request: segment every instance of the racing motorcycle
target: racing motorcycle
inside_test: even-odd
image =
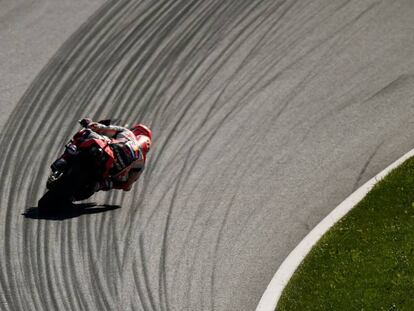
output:
[[[109,176],[109,171],[114,162],[114,155],[112,150],[109,146],[109,142],[99,139],[89,139],[82,142],[82,138],[90,130],[80,121],[83,127],[65,147],[68,148],[76,146],[76,152],[68,159],[64,169],[53,170],[49,176],[46,185],[47,191],[38,202],[38,206],[39,210],[48,211],[57,207],[67,207],[71,206],[73,202],[87,199],[95,193],[95,186],[98,181]],[[111,120],[104,120],[97,122],[106,125],[110,125]]]

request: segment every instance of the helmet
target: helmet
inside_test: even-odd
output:
[[[150,138],[151,142],[152,140],[152,131],[146,126],[142,124],[135,124],[131,129],[135,136],[144,135]]]
[[[149,151],[151,147],[152,141],[152,131],[146,126],[142,124],[136,124],[130,129],[137,138],[142,135],[147,137],[150,139],[144,139],[146,144],[145,153]]]

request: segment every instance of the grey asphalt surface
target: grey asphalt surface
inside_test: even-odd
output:
[[[27,88],[57,50],[99,6],[103,4],[105,0],[73,0],[69,1],[59,0],[1,0],[0,5],[0,108],[0,131],[6,122],[12,111]]]
[[[183,1],[109,1],[64,43],[31,84],[10,115],[1,135],[0,236],[4,251],[0,253],[0,310],[253,310],[277,268],[290,251],[317,223],[356,188],[412,147],[414,107],[414,5],[412,1],[327,1],[221,1],[215,0]],[[130,124],[137,121],[150,125],[154,132],[154,144],[145,174],[130,193],[113,192],[100,194],[91,199],[107,209],[119,205],[120,209],[77,215],[60,220],[24,218],[21,214],[26,208],[35,206],[43,192],[49,165],[76,128],[76,120],[85,116],[96,118],[113,117]]]

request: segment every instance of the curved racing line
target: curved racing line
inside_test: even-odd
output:
[[[273,273],[296,244],[335,206],[399,154],[412,148],[414,77],[412,22],[414,11],[410,1],[289,0],[235,1],[135,1],[108,1],[60,48],[23,95],[1,133],[0,238],[4,250],[0,253],[0,310],[251,310],[255,308]],[[143,122],[154,130],[154,142],[147,166],[140,180],[129,193],[111,191],[92,198],[99,205],[115,205],[123,208],[103,213],[87,214],[58,221],[26,218],[21,215],[24,210],[35,206],[43,192],[49,165],[75,130],[77,120],[83,117],[120,119],[124,123]]]

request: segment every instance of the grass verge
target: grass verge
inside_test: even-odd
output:
[[[394,170],[375,186],[360,203],[326,233],[310,252],[293,276],[282,294],[277,307],[276,311],[300,310],[414,310],[414,158],[411,158]]]

